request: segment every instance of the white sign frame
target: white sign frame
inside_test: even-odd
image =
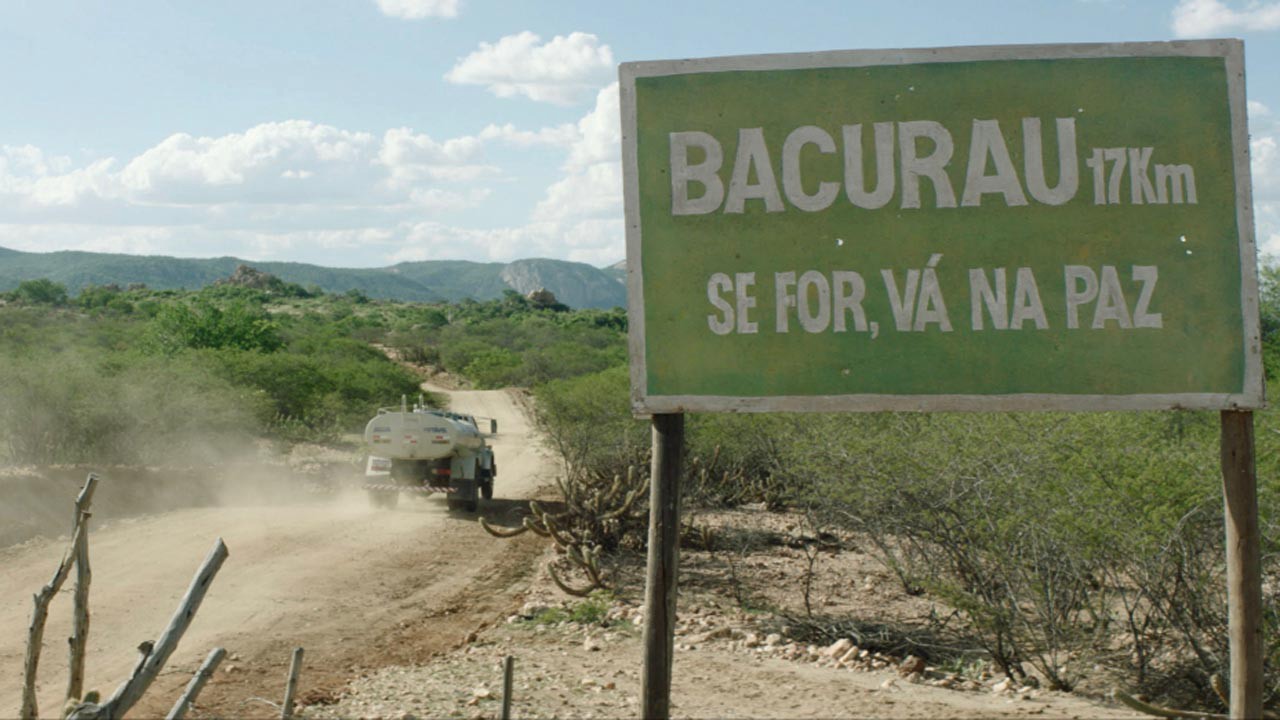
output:
[[[622,63],[619,68],[626,237],[630,370],[633,412],[637,415],[694,412],[1052,411],[1160,410],[1164,409],[1239,410],[1262,408],[1265,404],[1258,302],[1258,286],[1245,94],[1243,43],[1235,38],[1166,42],[984,46],[886,50],[858,50]],[[648,395],[647,388],[641,213],[639,193],[635,84],[637,78],[697,73],[851,67],[1002,60],[1117,58],[1124,57],[1222,57],[1226,63],[1236,188],[1236,216],[1239,240],[1245,369],[1242,393],[1116,394],[883,395],[875,394],[743,397],[708,395]]]

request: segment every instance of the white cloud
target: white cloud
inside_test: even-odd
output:
[[[597,217],[610,214],[620,217],[622,208],[621,141],[619,95],[617,82],[598,92],[596,106],[576,125],[576,136],[564,165],[565,177],[551,186],[533,213],[536,219],[545,220],[581,217]]]
[[[3,246],[13,249],[35,252],[67,249],[94,252],[124,253],[139,255],[154,255],[168,252],[174,229],[148,226],[107,226],[57,223],[42,225],[0,224],[0,236],[4,237]]]
[[[610,219],[604,218],[579,221],[569,228],[563,239],[571,249],[566,258],[599,266],[615,263],[626,255],[623,241],[625,230],[624,220],[620,217]]]
[[[535,209],[534,218],[538,220],[559,220],[584,217],[598,217],[612,213],[620,213],[622,208],[622,187],[620,166],[610,163],[601,163],[592,165],[570,174],[549,187],[544,198]]]
[[[109,158],[97,161],[84,168],[75,169],[59,175],[48,175],[34,180],[31,184],[28,195],[30,201],[39,206],[74,206],[87,198],[98,197],[110,197],[115,189],[115,183],[110,173],[115,161]]]
[[[1280,200],[1280,152],[1276,136],[1260,136],[1252,139],[1250,143],[1251,159],[1255,198]]]
[[[353,187],[376,182],[371,162],[378,148],[378,140],[370,133],[354,132],[301,120],[260,124],[242,133],[234,133],[218,137],[196,137],[183,133],[175,134],[131,160],[118,177],[125,192],[136,202],[197,205],[232,202],[243,203],[315,202],[344,197]]]
[[[462,228],[434,222],[418,223],[398,228],[398,248],[387,257],[390,263],[461,257],[477,260],[504,261],[534,257],[552,257],[599,265],[615,262],[621,257],[622,248],[618,240],[623,232],[623,221],[620,217],[613,219],[585,220],[569,223],[544,222],[536,221],[516,226],[485,229]]]
[[[163,226],[143,224],[106,225],[94,223],[54,222],[42,224],[0,224],[0,235],[3,247],[32,252],[46,252],[56,250],[73,250],[141,255],[171,255],[189,257],[212,257],[246,250],[237,242],[229,240],[224,232],[212,233],[202,227],[181,225]]]
[[[54,212],[59,222],[94,209],[127,215],[136,220],[139,215],[175,214],[202,215],[211,221],[238,214],[227,209],[240,207],[239,218],[270,215],[280,208],[326,207],[335,212],[344,208],[446,210],[473,206],[488,195],[470,186],[502,175],[498,168],[482,161],[484,143],[499,140],[502,133],[437,140],[408,128],[389,129],[382,137],[299,120],[260,124],[246,131],[215,137],[196,137],[183,133],[174,134],[121,165],[115,158],[102,158],[77,169],[66,157],[53,157],[32,146],[0,146],[0,208],[35,215]],[[509,135],[518,140],[526,135],[510,127]],[[115,222],[130,222],[130,218],[114,218]]]
[[[1221,0],[1181,0],[1173,10],[1172,25],[1175,36],[1182,38],[1216,36],[1226,33],[1273,30],[1280,28],[1280,2],[1249,2],[1243,10],[1234,10]]]
[[[301,247],[317,239],[303,233],[391,226],[410,220],[438,218],[483,205],[492,195],[486,184],[502,174],[498,168],[483,161],[483,144],[503,139],[466,136],[437,140],[407,128],[390,129],[381,136],[298,120],[261,124],[242,132],[207,138],[177,133],[124,162],[105,157],[76,168],[69,158],[53,156],[33,146],[0,146],[0,217],[32,229],[29,233],[9,233],[0,244],[30,243],[30,249],[69,247],[109,251],[154,251],[169,243],[168,252],[182,255],[247,252],[258,258],[275,256],[267,249]],[[220,233],[228,247],[198,240]],[[296,238],[301,246],[290,245],[285,238]],[[39,228],[60,228],[50,233],[38,232]]]
[[[618,84],[614,83],[598,92],[595,107],[576,124],[576,134],[563,167],[564,177],[550,186],[533,212],[533,221],[553,224],[560,229],[561,243],[569,248],[569,259],[598,264],[614,262],[625,254],[619,93]]]
[[[1250,150],[1256,236],[1261,254],[1280,258],[1280,121],[1266,105],[1252,100],[1248,108],[1250,131]]]
[[[481,42],[478,49],[459,61],[444,77],[452,83],[484,85],[498,97],[525,96],[536,101],[565,105],[572,104],[609,81],[615,71],[612,50],[606,45],[601,45],[595,35],[578,32],[565,36],[557,36],[543,45],[539,35],[527,31],[504,37],[494,43]]]
[[[418,134],[408,128],[398,128],[386,131],[378,156],[378,162],[387,168],[390,173],[389,183],[395,187],[409,186],[427,180],[454,182],[469,182],[500,173],[497,168],[478,162],[483,142],[480,137],[464,136],[439,142],[424,134]]]
[[[466,192],[458,192],[437,188],[415,189],[410,194],[410,200],[415,207],[426,210],[433,211],[459,210],[479,206],[492,194],[488,188],[476,188]]]
[[[509,144],[519,147],[528,147],[542,145],[561,147],[570,147],[578,137],[578,131],[576,126],[572,124],[564,124],[532,131],[518,129],[512,124],[508,123],[501,126],[491,124],[487,126],[479,133],[478,137],[483,140],[501,140]]]
[[[0,146],[0,177],[24,175],[37,177],[66,172],[72,165],[71,159],[64,156],[48,157],[41,149],[28,144],[20,146]]]
[[[545,236],[535,225],[484,229],[464,228],[436,222],[420,222],[401,227],[404,239],[399,248],[388,257],[392,263],[447,258],[467,258],[479,261],[504,261],[527,256],[528,249],[540,247]]]
[[[487,126],[475,134],[442,139],[408,128],[393,128],[375,134],[300,120],[273,122],[211,138],[175,133],[133,157],[96,159],[80,164],[29,145],[0,146],[0,218],[0,245],[25,250],[75,249],[199,257],[234,255],[254,260],[284,259],[340,266],[379,266],[407,259],[468,258],[504,261],[533,256],[564,258],[597,264],[611,263],[623,254],[623,234],[618,91],[616,83],[597,92],[595,105],[576,122],[530,130],[510,124]],[[495,203],[494,182],[513,180],[486,156],[494,149],[557,148],[562,154],[561,174],[523,221],[502,221],[499,227],[461,227],[454,214]]]
[[[419,222],[404,228],[404,241],[390,257],[392,262],[458,257],[505,261],[528,257],[554,257],[600,265],[615,262],[625,254],[621,167],[621,143],[619,94],[616,82],[598,91],[595,106],[575,124],[525,132],[510,126],[489,126],[478,135],[485,140],[499,139],[516,144],[546,144],[566,148],[563,176],[547,188],[543,198],[534,209],[527,224],[485,229],[464,229],[437,222]]]
[[[383,14],[391,17],[414,20],[433,17],[452,18],[458,16],[459,0],[376,0],[379,8]]]
[[[567,163],[569,168],[583,168],[596,163],[613,163],[621,165],[621,137],[619,85],[615,82],[597,92],[596,103],[592,111],[582,118],[577,125],[579,140],[573,146]]]

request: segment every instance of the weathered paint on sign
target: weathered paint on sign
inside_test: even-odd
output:
[[[634,410],[640,413],[741,410],[947,410],[1221,408],[1261,406],[1262,391],[1241,42],[1226,40],[1108,45],[1029,46],[828,53],[623,64],[621,71]]]

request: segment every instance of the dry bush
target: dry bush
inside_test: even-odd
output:
[[[824,521],[864,533],[883,562],[896,573],[907,592],[926,591],[957,609],[1000,669],[1017,678],[1034,673],[1058,688],[1105,687],[1115,681],[1176,705],[1219,709],[1209,678],[1225,671],[1226,643],[1220,479],[1218,474],[1216,424],[1202,415],[1170,414],[1018,415],[887,415],[832,419],[815,418],[793,445],[808,452],[795,455],[794,472],[816,481],[810,501]],[[1268,598],[1268,637],[1275,637],[1275,593]],[[1275,527],[1267,526],[1265,547],[1276,548]],[[1274,677],[1276,662],[1268,662],[1268,677]]]

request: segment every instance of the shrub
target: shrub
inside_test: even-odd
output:
[[[512,352],[501,348],[489,348],[477,353],[463,369],[463,373],[478,387],[484,389],[501,387],[510,383],[516,369],[521,366],[521,358]]]
[[[570,479],[589,478],[609,483],[616,476],[625,476],[630,466],[646,466],[650,447],[649,423],[632,419],[628,406],[629,375],[627,367],[616,367],[601,372],[572,379],[549,382],[535,389],[535,423],[561,459]]]
[[[68,297],[66,287],[45,278],[22,281],[12,293],[13,298],[25,304],[40,305],[67,305]]]
[[[620,311],[583,311],[538,307],[517,294],[509,294],[503,300],[480,303],[470,300],[443,308],[431,307],[417,311],[395,312],[384,342],[400,350],[403,358],[440,365],[443,369],[466,377],[479,387],[519,386],[534,387],[546,382],[597,372],[626,362],[625,317]]]
[[[166,304],[159,309],[151,322],[151,333],[154,344],[160,351],[171,354],[184,349],[232,349],[249,351],[272,352],[283,346],[283,340],[277,326],[262,309],[241,298],[219,306],[204,298],[198,298],[191,301]]]
[[[763,503],[773,510],[799,501],[806,483],[786,472],[783,443],[792,436],[791,429],[798,417],[784,414],[698,414],[690,416],[686,434],[687,453],[691,464],[689,481],[685,486],[685,498],[694,505],[731,507],[747,503]]]
[[[813,481],[811,505],[825,521],[864,532],[884,563],[896,573],[909,593],[928,590],[960,612],[1000,668],[1021,677],[1027,663],[1057,687],[1072,688],[1098,664],[1138,689],[1183,704],[1212,705],[1209,677],[1224,670],[1226,632],[1223,608],[1221,501],[1218,476],[1216,424],[1203,415],[1176,413],[1061,414],[941,415],[820,416],[796,426],[800,433],[786,444],[794,454],[785,465],[790,472]],[[1275,597],[1269,599],[1268,621],[1275,632]],[[1274,552],[1277,536],[1273,533],[1263,543]]]
[[[254,388],[260,397],[260,420],[276,437],[286,440],[333,440],[343,431],[356,429],[372,416],[377,407],[418,391],[418,379],[365,344],[342,338],[312,337],[296,341],[287,351],[264,353],[241,350],[226,350],[210,353],[220,375],[237,385]]]
[[[607,615],[613,601],[613,595],[608,590],[595,590],[585,599],[574,604],[569,612],[569,619],[576,623],[583,624],[603,625],[607,624]]]

